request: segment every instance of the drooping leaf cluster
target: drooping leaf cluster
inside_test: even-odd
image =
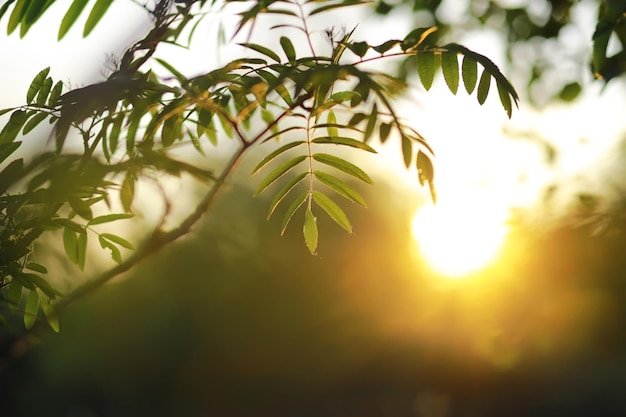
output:
[[[510,63],[518,70],[525,68],[527,72],[524,76],[527,80],[527,94],[530,99],[534,98],[533,90],[535,86],[545,86],[541,89],[544,95],[546,79],[559,71],[560,79],[550,78],[549,84],[555,97],[567,101],[575,99],[582,90],[583,74],[591,72],[594,77],[607,82],[626,73],[626,0],[598,0],[594,2],[582,2],[574,0],[539,0],[515,2],[494,1],[486,2],[465,2],[455,4],[439,1],[410,0],[394,1],[377,0],[375,10],[382,15],[390,14],[396,9],[410,7],[413,12],[425,15],[439,28],[442,34],[454,36],[462,31],[486,28],[500,31],[506,40],[505,46]],[[591,48],[571,47],[572,31],[580,33],[582,26],[576,19],[591,13],[596,20],[594,31],[585,34]],[[450,8],[463,8],[464,14],[446,13]],[[611,38],[616,42],[613,53],[608,46]],[[564,72],[561,68],[577,68],[581,70]],[[528,51],[520,56],[520,50]],[[451,21],[450,16],[456,16]]]
[[[479,104],[484,103],[493,82],[508,116],[518,101],[517,93],[495,64],[486,57],[457,44],[435,45],[429,37],[437,28],[417,28],[402,39],[392,39],[377,45],[353,40],[354,31],[338,33],[328,29],[328,42],[323,51],[315,49],[306,23],[311,17],[334,9],[362,4],[360,0],[332,1],[249,1],[250,8],[241,13],[236,33],[252,29],[259,14],[280,15],[290,23],[275,25],[280,50],[252,42],[241,42],[242,57],[205,73],[189,76],[155,52],[161,42],[176,43],[188,24],[199,18],[191,9],[205,3],[158,1],[150,11],[155,24],[148,34],[124,52],[115,71],[102,82],[64,92],[63,84],[52,80],[46,68],[32,80],[23,106],[1,111],[11,115],[0,134],[2,161],[7,160],[21,143],[16,140],[47,120],[51,125],[54,150],[26,164],[20,159],[10,162],[0,174],[3,230],[7,244],[1,247],[0,286],[11,293],[11,304],[18,306],[23,287],[35,294],[26,298],[27,326],[40,308],[46,313],[50,301],[58,295],[40,275],[24,271],[29,268],[42,274],[46,267],[30,261],[33,243],[47,230],[59,230],[67,258],[82,270],[87,258],[87,243],[95,236],[117,264],[124,264],[121,249],[133,249],[131,242],[108,232],[99,225],[133,217],[137,183],[153,178],[187,175],[206,185],[208,192],[192,214],[174,229],[164,230],[164,220],[147,238],[143,248],[157,248],[186,232],[201,216],[241,156],[252,148],[264,153],[252,173],[259,177],[254,195],[272,193],[267,218],[282,211],[281,234],[300,212],[305,243],[310,253],[316,253],[319,239],[318,218],[322,214],[350,233],[353,229],[343,204],[367,205],[354,183],[372,184],[371,178],[359,163],[358,153],[376,154],[373,141],[397,140],[406,168],[414,167],[419,183],[428,186],[435,201],[434,151],[414,127],[397,115],[393,99],[408,87],[400,77],[373,70],[365,63],[413,56],[423,85],[428,90],[440,69],[449,89],[456,94],[461,80],[469,95],[476,91]],[[206,161],[207,153],[227,139],[239,145],[227,167],[218,171]],[[64,34],[88,1],[75,0],[62,25]],[[18,0],[11,12],[26,29],[33,23],[17,7],[29,2]],[[201,162],[193,163],[173,155],[185,147],[195,150]],[[298,37],[304,34],[308,47],[303,49]],[[97,0],[92,10],[106,5]],[[118,202],[122,212],[114,211]]]

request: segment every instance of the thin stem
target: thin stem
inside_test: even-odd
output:
[[[300,17],[302,21],[303,27],[304,32],[305,32],[308,45],[311,51],[312,55],[315,59],[316,63],[318,62],[316,53],[311,40],[311,36],[310,32],[308,28],[307,21],[304,10],[303,5],[299,2],[297,3],[300,13]]]

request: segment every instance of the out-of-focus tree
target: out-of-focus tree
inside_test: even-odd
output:
[[[439,33],[458,38],[461,34],[474,30],[493,30],[504,35],[507,56],[516,74],[525,79],[529,98],[541,104],[555,96],[568,101],[577,97],[581,90],[584,80],[590,76],[607,83],[615,77],[621,77],[626,71],[626,2],[619,0],[584,1],[570,0],[522,0],[518,1],[500,0],[463,1],[458,2],[435,0],[411,0],[389,1],[380,0],[376,2],[376,12],[385,16],[406,9],[439,27]]]

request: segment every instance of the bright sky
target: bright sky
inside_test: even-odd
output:
[[[601,190],[616,161],[616,138],[623,136],[624,124],[620,119],[626,100],[623,80],[612,81],[604,92],[596,82],[587,88],[584,98],[575,104],[550,105],[541,111],[534,110],[523,100],[509,121],[500,105],[494,85],[485,106],[479,106],[474,95],[468,96],[461,87],[456,98],[449,91],[440,77],[428,94],[416,87],[401,107],[402,115],[431,142],[436,152],[436,182],[440,203],[434,208],[428,203],[407,228],[412,227],[422,254],[431,261],[433,268],[444,274],[457,275],[482,266],[476,260],[496,255],[500,242],[505,238],[511,207],[532,207],[541,202],[546,186],[569,184],[570,190],[563,199],[563,207],[570,202],[574,192]],[[50,64],[52,77],[78,86],[102,79],[103,67],[110,53],[118,54],[145,30],[144,12],[131,2],[114,2],[113,8],[87,40],[80,39],[81,20],[61,43],[56,42],[57,25],[64,12],[65,3],[59,1],[44,20],[55,25],[52,29],[46,24],[36,25],[24,40],[17,33],[0,38],[0,56],[13,58],[8,65],[0,66],[0,80],[4,80],[1,108],[22,103],[29,83],[37,72]],[[371,20],[356,12],[349,15],[341,14],[336,26],[351,28],[358,24],[354,39],[362,38],[373,44],[392,38],[401,38],[412,28],[431,24],[425,20],[409,21],[406,14],[396,13],[388,21]],[[191,72],[211,69],[233,49],[215,49],[213,40],[218,26],[209,19],[202,29],[206,37],[194,44],[194,61],[186,61]],[[391,173],[417,194],[411,200],[414,204],[428,194],[418,187],[414,169],[408,172],[402,166],[397,143],[381,148],[381,168],[387,176]],[[491,58],[508,74],[499,37],[489,31],[468,34],[458,42]],[[487,254],[472,253],[468,267],[461,266],[462,252],[471,246],[486,248]],[[558,151],[554,165],[546,165],[545,142]],[[325,29],[331,20],[326,17],[312,20],[311,25]],[[537,211],[537,221],[551,218],[555,214]],[[594,28],[583,22],[582,31],[592,31],[580,38],[589,39]],[[177,64],[189,56],[172,52],[172,58]],[[505,132],[513,132],[517,138],[508,138]],[[462,248],[456,253],[452,241]]]

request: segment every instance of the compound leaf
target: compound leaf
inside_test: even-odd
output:
[[[26,100],[27,104],[31,104],[44,84],[50,70],[50,67],[47,67],[39,72],[34,78],[31,83],[27,91],[27,95]]]
[[[312,143],[323,144],[331,144],[342,145],[364,150],[373,153],[377,153],[375,149],[368,145],[360,141],[347,137],[331,136],[326,136],[324,137],[319,137],[312,140]]]
[[[275,196],[270,205],[267,217],[269,219],[277,207],[280,203],[293,188],[308,175],[308,172],[304,172],[291,179],[288,183],[283,186]]]
[[[305,240],[306,245],[309,250],[311,254],[315,254],[317,248],[318,242],[318,232],[317,221],[309,206],[305,212],[305,219],[303,228],[303,232]]]
[[[101,238],[106,239],[123,247],[127,249],[134,249],[134,245],[125,239],[117,235],[112,234],[108,233],[102,233],[100,236]]]
[[[273,183],[297,165],[303,161],[308,157],[305,155],[300,155],[285,162],[276,168],[265,177],[258,186],[253,196],[257,196]]]
[[[313,191],[313,198],[316,204],[320,207],[339,225],[343,228],[350,233],[352,233],[352,227],[345,213],[337,204],[324,194],[319,191]]]
[[[255,174],[259,171],[275,158],[288,150],[300,145],[306,143],[306,141],[294,141],[296,142],[291,142],[284,145],[278,148],[265,157],[254,169],[251,175]]]
[[[308,190],[297,197],[288,208],[284,215],[281,227],[281,235],[283,235],[289,223],[295,212],[304,202],[308,195]]]
[[[373,182],[369,176],[362,170],[358,167],[351,163],[341,158],[331,155],[323,153],[318,153],[313,155],[313,158],[317,161],[333,167],[342,171],[359,179],[364,182],[369,184],[373,184]]]
[[[330,174],[324,172],[318,171],[314,171],[315,177],[322,183],[332,189],[339,194],[345,198],[366,208],[366,203],[363,197],[355,190],[343,181],[336,177]]]

